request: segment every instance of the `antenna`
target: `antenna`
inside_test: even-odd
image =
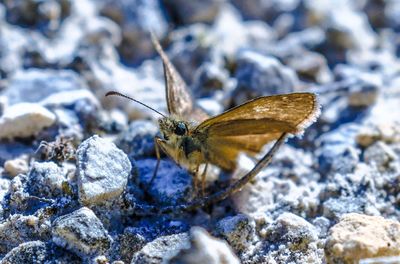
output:
[[[105,96],[109,96],[113,95],[123,97],[133,101],[142,105],[153,111],[166,118],[167,118],[166,116],[153,108],[139,101],[128,96],[118,92],[114,91],[109,91],[111,92],[107,92]]]

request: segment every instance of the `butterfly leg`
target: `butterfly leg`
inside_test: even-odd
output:
[[[192,179],[193,177],[193,197],[195,197],[198,193],[198,175],[199,165],[197,165],[194,169],[192,175],[193,175]]]
[[[205,185],[206,173],[208,168],[208,164],[207,162],[204,168],[203,172],[201,176],[201,194],[203,198],[205,195]]]
[[[155,146],[155,150],[157,159],[157,163],[151,179],[149,183],[149,187],[152,184],[157,174],[160,163],[160,142],[159,142],[161,139],[157,137],[155,137],[154,140]]]

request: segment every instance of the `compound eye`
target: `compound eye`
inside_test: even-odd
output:
[[[176,125],[174,133],[177,135],[181,136],[186,134],[187,130],[186,124],[182,122],[178,122],[178,124]]]

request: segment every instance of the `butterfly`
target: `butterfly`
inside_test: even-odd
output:
[[[162,59],[166,89],[166,98],[169,115],[165,115],[135,99],[114,91],[108,92],[105,96],[116,95],[124,97],[146,106],[162,116],[158,121],[162,137],[155,137],[156,154],[158,160],[152,180],[156,175],[160,160],[160,150],[173,160],[179,165],[185,168],[193,175],[194,189],[197,191],[200,165],[205,165],[201,177],[201,188],[204,195],[204,185],[207,172],[208,164],[215,165],[225,170],[234,170],[237,165],[237,160],[240,153],[244,153],[252,156],[258,154],[267,143],[278,139],[284,134],[300,135],[311,124],[315,121],[321,111],[316,94],[307,92],[264,96],[251,100],[213,117],[209,117],[206,112],[196,105],[185,82],[169,59],[156,38],[152,35],[153,45]]]

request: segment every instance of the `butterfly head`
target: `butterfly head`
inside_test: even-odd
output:
[[[167,141],[172,138],[178,138],[183,136],[188,135],[189,131],[188,123],[184,121],[178,120],[172,119],[174,118],[166,117],[168,118],[163,118],[159,119],[159,126],[165,140],[167,140]]]

